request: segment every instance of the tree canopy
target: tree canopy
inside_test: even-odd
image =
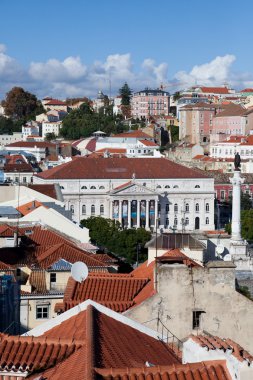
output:
[[[126,229],[122,230],[120,224],[110,219],[106,219],[101,217],[91,217],[81,221],[82,225],[89,229],[90,237],[92,242],[100,247],[104,247],[119,257],[122,257],[126,259],[128,263],[132,264],[137,261],[137,248],[139,255],[139,261],[144,261],[147,257],[147,251],[144,247],[145,243],[151,239],[151,233],[142,228],[134,229]]]
[[[125,82],[123,86],[119,89],[119,93],[122,99],[121,100],[121,104],[124,106],[129,106],[130,104],[132,93],[132,92],[127,83]]]
[[[20,87],[14,87],[6,94],[6,98],[2,102],[2,104],[5,108],[5,114],[10,117],[13,121],[17,122],[21,122],[21,124],[29,120],[34,119],[36,115],[45,112],[41,102],[37,98],[34,94],[29,93]]]
[[[72,139],[78,139],[81,137],[88,137],[92,135],[95,131],[100,130],[107,134],[123,132],[127,127],[122,124],[120,117],[113,115],[112,108],[111,106],[106,107],[102,108],[99,112],[95,112],[91,107],[89,103],[84,103],[77,109],[73,110],[64,118],[60,132],[61,136],[65,138]]]

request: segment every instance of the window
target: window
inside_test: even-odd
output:
[[[16,274],[17,276],[21,276],[21,269],[19,268],[16,269]]]
[[[185,212],[189,212],[189,204],[187,202],[185,205]]]
[[[178,185],[174,185],[173,188],[178,188]]]
[[[64,189],[64,186],[60,186],[61,189]]]
[[[102,203],[100,206],[100,215],[104,215],[104,206]]]
[[[156,188],[159,189],[161,188],[161,185],[157,185]]]
[[[82,186],[81,189],[84,190],[88,188],[86,186]]]
[[[231,190],[229,190],[229,197],[232,198],[233,191]]]
[[[99,189],[105,189],[105,187],[104,186],[100,186]]]
[[[74,205],[70,205],[70,210],[72,213],[73,215],[74,213]]]
[[[178,212],[178,204],[175,204],[174,207],[174,212]]]
[[[196,185],[195,188],[200,188],[200,186],[198,185]]]
[[[198,212],[199,212],[199,204],[197,202],[195,206],[195,211]]]
[[[91,205],[91,215],[95,215],[95,205]]]
[[[206,225],[209,225],[209,217],[206,217]]]
[[[82,205],[82,215],[86,215],[86,205]]]
[[[168,185],[165,186],[166,190],[167,189],[171,187]]]
[[[175,218],[174,221],[174,226],[177,226],[178,222],[177,218]]]
[[[206,312],[202,311],[193,311],[193,322],[192,327],[193,329],[197,329],[201,327],[200,325],[201,323],[201,315]]]
[[[23,183],[26,183],[27,182],[27,178],[25,177],[23,177]]]
[[[210,203],[206,203],[206,212],[209,212],[210,211],[209,204]]]
[[[221,200],[225,200],[225,191],[223,190],[221,190],[220,195]]]
[[[40,305],[36,306],[36,319],[45,319],[49,318],[49,305]]]
[[[96,189],[96,187],[95,186],[91,186],[90,189]]]
[[[169,211],[169,204],[166,204],[166,213],[170,212]]]
[[[50,273],[50,282],[56,282],[56,273]]]
[[[185,225],[189,225],[189,219],[188,216],[185,220]]]
[[[166,222],[165,225],[168,226],[169,226],[169,218],[166,218]]]

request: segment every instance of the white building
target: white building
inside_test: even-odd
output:
[[[13,132],[13,134],[1,134],[0,137],[0,145],[4,146],[21,140],[23,139],[23,134],[19,132]]]
[[[235,154],[239,153],[242,159],[247,160],[253,160],[253,134],[248,136],[232,136],[228,139],[224,141],[213,144],[210,147],[210,157],[224,159],[233,159]]]
[[[42,137],[45,138],[48,133],[54,133],[56,137],[57,136],[59,135],[60,128],[61,130],[62,122],[60,121],[46,121],[42,122]]]
[[[172,162],[164,158],[111,158],[79,157],[69,163],[38,174],[34,178],[34,183],[59,183],[67,209],[72,210],[74,220],[78,221],[93,216],[100,216],[117,220],[125,227],[143,227],[154,230],[156,222],[159,228],[170,230],[183,230],[187,231],[198,230],[214,230],[214,180],[200,173]]]

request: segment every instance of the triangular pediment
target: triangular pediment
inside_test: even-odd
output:
[[[157,194],[157,192],[148,188],[147,187],[134,182],[132,182],[121,186],[111,191],[111,194],[115,195],[132,194],[154,194],[152,195]]]

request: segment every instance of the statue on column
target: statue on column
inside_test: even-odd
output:
[[[235,171],[240,171],[241,161],[241,159],[239,154],[238,151],[235,155],[234,161],[234,165]]]

